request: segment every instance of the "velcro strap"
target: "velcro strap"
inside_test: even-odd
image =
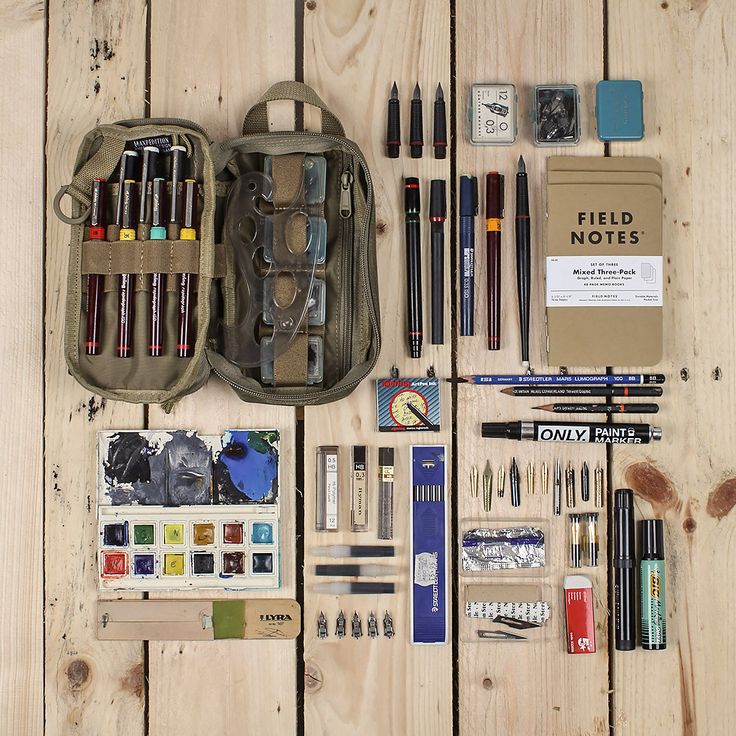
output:
[[[284,352],[274,358],[274,386],[306,386],[308,371],[308,334],[299,331],[293,338]]]
[[[199,273],[199,265],[200,245],[199,241],[178,240],[138,240],[113,242],[93,240],[82,242],[82,274],[111,274],[134,273],[142,274],[159,273]],[[223,245],[218,243],[215,247],[214,272],[211,278],[223,278],[226,272],[226,259]]]
[[[276,156],[272,157],[273,203],[276,210],[280,210],[303,204],[304,160],[306,155],[302,153],[295,153]]]

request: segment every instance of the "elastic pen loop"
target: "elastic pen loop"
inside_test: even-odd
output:
[[[76,217],[68,215],[61,210],[61,200],[67,193],[71,185],[67,184],[62,186],[55,195],[52,206],[55,214],[62,221],[70,225],[82,224],[88,219],[91,212],[91,207],[87,207],[82,214]]]

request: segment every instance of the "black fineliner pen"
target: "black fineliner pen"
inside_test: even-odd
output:
[[[474,284],[475,262],[475,218],[478,213],[478,186],[476,177],[460,176],[459,194],[460,200],[459,211],[460,276],[461,280],[460,293],[460,336],[472,336],[474,332]]]
[[[644,444],[662,439],[662,429],[646,424],[619,424],[547,421],[518,421],[516,422],[487,422],[481,424],[481,435],[485,438],[498,438],[520,440],[573,442],[578,443],[637,444]]]
[[[636,580],[634,540],[634,515],[633,492],[629,489],[616,489],[614,500],[614,550],[613,555],[614,577],[614,617],[615,649],[623,651],[634,650],[636,643]]]

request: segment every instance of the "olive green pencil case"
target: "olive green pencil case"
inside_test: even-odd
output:
[[[374,197],[370,172],[361,150],[345,136],[342,125],[310,87],[296,82],[281,82],[272,86],[246,115],[241,138],[214,144],[200,126],[185,120],[162,118],[124,121],[96,127],[85,136],[79,148],[72,181],[60,190],[53,205],[58,216],[71,225],[65,319],[65,357],[71,374],[82,385],[103,397],[137,403],[160,403],[168,411],[177,400],[203,386],[213,371],[245,401],[296,406],[330,402],[345,397],[370,373],[378,358],[381,340],[377,276]],[[322,132],[269,131],[267,102],[286,99],[311,104],[322,110]],[[175,150],[184,161],[184,175],[173,175]],[[64,194],[71,198],[71,214],[61,212]],[[131,174],[120,161],[125,150],[128,163],[134,164]]]

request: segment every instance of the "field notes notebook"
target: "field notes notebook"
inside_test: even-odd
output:
[[[547,208],[546,305],[548,360],[549,365],[604,366],[650,366],[660,361],[662,349],[662,296],[663,282],[661,166],[656,160],[647,158],[551,157],[547,160]]]

